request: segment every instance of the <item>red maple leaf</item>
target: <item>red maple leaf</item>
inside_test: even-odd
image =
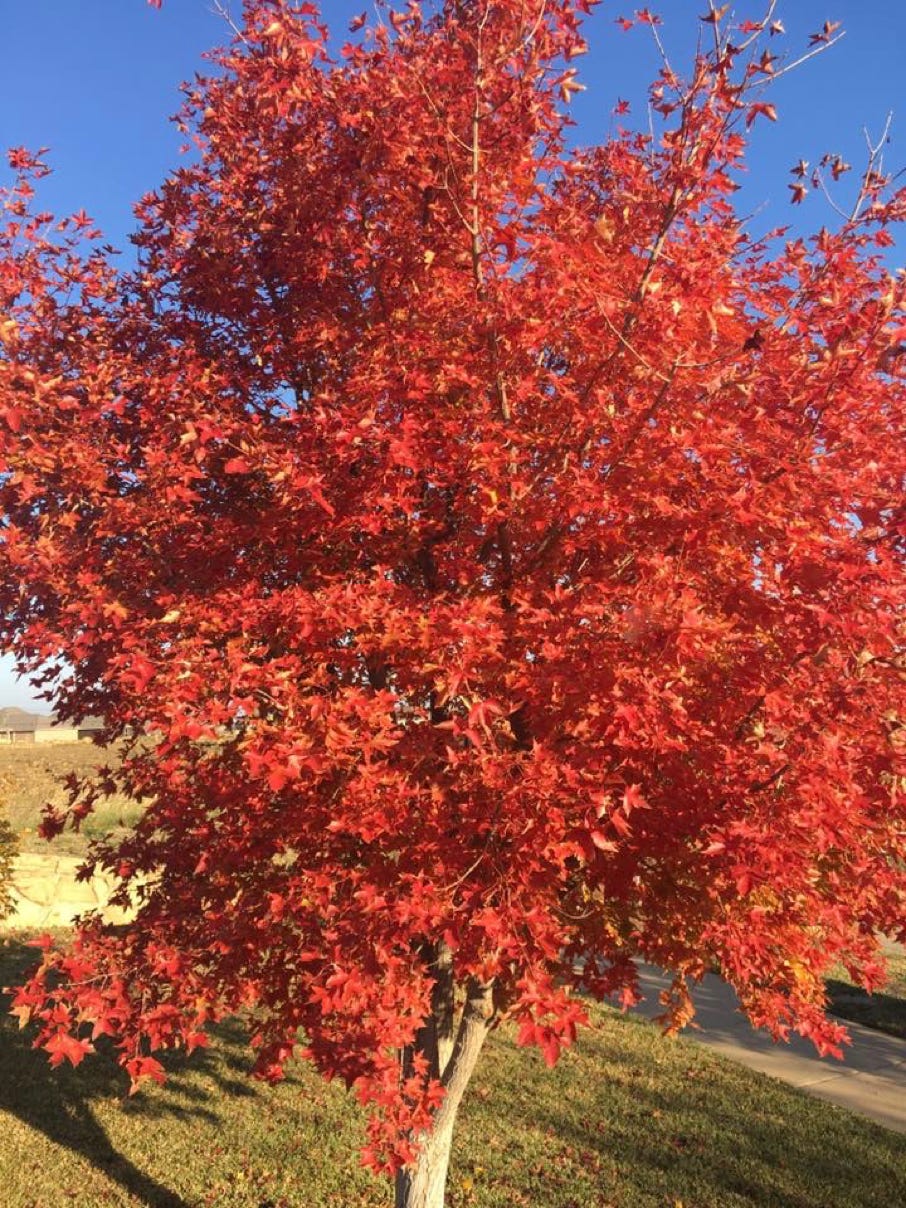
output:
[[[771,121],[777,121],[777,113],[776,108],[772,103],[766,102],[756,102],[749,106],[746,113],[746,125],[751,126],[758,116],[763,116],[767,118]]]
[[[67,1032],[56,1032],[45,1041],[43,1046],[49,1055],[51,1066],[55,1067],[68,1060],[73,1066],[79,1065],[86,1055],[94,1050],[89,1041],[77,1039]]]

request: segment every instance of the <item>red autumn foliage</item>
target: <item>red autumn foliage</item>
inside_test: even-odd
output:
[[[93,862],[116,874],[137,914],[125,927],[86,918],[69,952],[50,949],[14,1004],[55,1061],[82,1059],[92,1036],[113,1035],[132,1079],[163,1076],[149,1051],[202,1043],[209,1021],[246,1010],[262,1076],[276,1079],[297,1044],[326,1076],[342,1076],[374,1110],[371,1162],[416,1169],[418,1144],[458,1102],[487,1027],[508,1016],[551,1063],[585,1017],[575,991],[633,999],[639,955],[676,971],[670,1018],[688,1018],[687,982],[717,964],[756,1023],[837,1049],[842,1029],[825,1019],[822,973],[839,958],[866,980],[877,976],[875,929],[904,934],[903,358],[905,278],[888,273],[881,252],[906,206],[871,167],[854,216],[811,240],[751,239],[731,204],[752,118],[774,115],[715,18],[715,44],[683,83],[667,68],[651,93],[664,127],[656,142],[622,129],[603,145],[577,151],[564,140],[586,1],[554,0],[529,21],[523,5],[410,4],[392,25],[361,28],[334,63],[313,5],[248,0],[243,31],[188,93],[181,120],[200,152],[138,206],[137,268],[117,267],[81,216],[57,226],[32,206],[41,159],[18,150],[0,238],[0,589],[3,642],[50,692],[59,716],[103,715],[106,740],[124,743],[123,764],[71,789],[76,825],[101,789],[116,788],[149,803],[132,837],[94,844]],[[455,1047],[449,1018],[454,983],[467,998]]]

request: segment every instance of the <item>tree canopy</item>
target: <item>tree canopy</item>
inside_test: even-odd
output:
[[[42,158],[15,150],[0,245],[0,632],[64,719],[99,714],[123,761],[72,787],[70,809],[46,815],[46,833],[84,821],[99,793],[114,788],[148,803],[132,835],[93,844],[92,860],[117,876],[136,914],[125,927],[86,917],[66,952],[51,949],[15,1002],[55,1061],[79,1061],[106,1032],[133,1079],[163,1077],[154,1050],[203,1044],[206,1023],[245,1010],[261,1075],[275,1079],[294,1050],[353,1085],[374,1113],[368,1160],[416,1182],[417,1150],[452,1119],[486,1029],[505,1016],[553,1063],[585,1016],[578,993],[634,999],[638,956],[676,973],[666,1015],[678,1027],[690,1016],[688,982],[718,967],[755,1023],[837,1050],[843,1030],[824,1016],[823,971],[841,958],[868,985],[879,975],[875,931],[906,932],[904,767],[904,281],[883,260],[906,204],[871,157],[854,211],[806,241],[778,231],[755,239],[733,206],[750,127],[773,114],[761,88],[777,72],[764,19],[730,25],[711,9],[699,57],[683,77],[667,61],[651,90],[652,133],[620,128],[601,146],[572,146],[567,118],[590,0],[415,4],[360,23],[335,59],[314,5],[247,0],[241,26],[205,76],[187,85],[181,121],[197,152],[137,206],[136,266],[120,265],[83,213],[58,223],[36,207]]]

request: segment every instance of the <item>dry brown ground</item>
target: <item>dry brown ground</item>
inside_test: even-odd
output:
[[[8,819],[18,837],[20,850],[24,852],[48,851],[48,845],[38,834],[43,807],[47,802],[60,806],[66,798],[62,780],[71,772],[88,773],[100,765],[109,765],[116,762],[116,752],[87,742],[47,744],[0,746],[0,787]],[[52,850],[58,854],[82,854],[91,838],[113,831],[134,821],[142,809],[137,803],[123,796],[113,796],[104,800],[86,822],[80,834],[66,832],[53,841]]]

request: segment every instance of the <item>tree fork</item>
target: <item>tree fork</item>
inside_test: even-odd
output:
[[[452,1051],[441,1078],[445,1089],[445,1097],[434,1118],[431,1131],[418,1137],[419,1153],[414,1163],[397,1172],[395,1187],[395,1208],[443,1208],[445,1188],[455,1122],[462,1099],[495,1018],[493,983],[480,983],[473,979],[469,982],[466,1001]],[[452,968],[449,986],[452,991]]]

